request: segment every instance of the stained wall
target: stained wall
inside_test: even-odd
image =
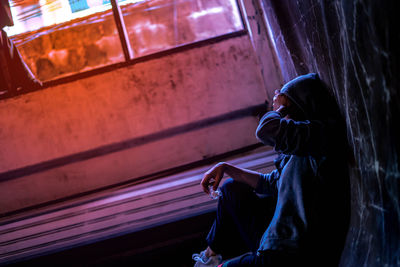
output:
[[[257,58],[248,35],[244,34],[239,36],[169,54],[103,73],[0,101],[0,214],[8,213],[131,181],[135,179],[253,145],[258,143],[254,133],[259,118],[253,109],[265,104],[267,89],[276,87],[271,83],[278,80],[277,76],[269,76],[269,84],[265,84]]]

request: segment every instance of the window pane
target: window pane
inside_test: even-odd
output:
[[[180,45],[197,41],[209,38],[243,29],[242,23],[236,2],[235,0],[165,0],[131,1],[127,0],[125,1],[120,1],[121,8],[124,18],[131,46],[135,57],[141,56],[174,47]]]
[[[124,60],[122,49],[109,2],[104,0],[14,0],[10,2],[15,25],[5,29],[7,33],[19,50],[26,63],[40,80],[45,81],[119,62]]]

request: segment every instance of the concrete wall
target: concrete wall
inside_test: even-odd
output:
[[[298,75],[316,71],[330,86],[347,121],[348,139],[353,152],[354,162],[350,162],[351,172],[352,218],[347,241],[342,258],[342,266],[400,266],[400,206],[399,199],[400,185],[399,154],[400,149],[398,119],[400,113],[399,82],[399,35],[396,27],[397,15],[396,1],[355,1],[343,0],[335,1],[313,0],[300,1],[280,0],[262,0],[274,38],[284,77],[286,81]]]
[[[0,184],[0,213],[5,213],[134,179],[134,178],[192,162],[257,143],[254,132],[258,119],[246,110],[251,107],[265,103],[268,85],[264,84],[260,68],[248,36],[243,35],[213,44],[187,50],[54,87],[4,100],[0,102]],[[277,76],[268,79],[276,82]]]

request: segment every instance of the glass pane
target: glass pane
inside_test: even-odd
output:
[[[134,57],[138,57],[184,44],[202,40],[243,29],[243,26],[236,2],[235,0],[159,0],[137,1],[127,0],[125,1],[120,1],[120,4],[131,46],[134,53]]]
[[[33,72],[40,80],[45,81],[123,61],[124,57],[110,4],[105,0],[14,0],[10,2],[15,26],[5,28],[7,33],[19,50],[25,61]]]

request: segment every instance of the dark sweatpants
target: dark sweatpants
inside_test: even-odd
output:
[[[216,218],[207,237],[207,242],[210,248],[215,252],[222,255],[223,259],[237,258],[227,263],[227,266],[254,266],[261,265],[259,257],[256,256],[256,252],[259,246],[260,239],[270,223],[275,207],[275,200],[271,197],[262,198],[256,195],[251,187],[245,184],[237,182],[229,178],[221,187],[222,196],[219,198]]]

